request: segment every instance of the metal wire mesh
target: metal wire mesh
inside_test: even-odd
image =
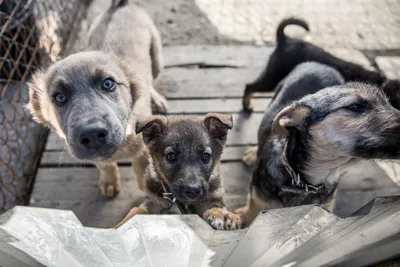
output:
[[[28,101],[28,91],[24,82],[28,80],[32,72],[40,67],[44,67],[58,59],[66,45],[71,32],[75,31],[85,11],[89,1],[71,0],[0,0],[0,146],[0,214],[16,205],[26,204],[30,193],[38,163],[44,146],[44,142],[47,136],[47,131],[32,121],[28,112],[23,108]]]

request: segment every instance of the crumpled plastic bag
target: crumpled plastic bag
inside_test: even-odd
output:
[[[153,267],[164,266],[184,267],[189,266],[197,267],[210,266],[211,258],[215,253],[208,248],[189,226],[177,217],[173,216],[155,216],[148,215],[138,216],[133,218],[117,230],[111,229],[84,228],[72,211],[58,210],[18,206],[0,216],[0,250],[3,254],[0,265],[8,259],[3,255],[8,255],[9,260],[16,260],[16,251],[21,251],[36,261],[38,265],[64,267],[87,266],[149,266]],[[15,251],[8,249],[4,248],[4,244],[10,245]]]

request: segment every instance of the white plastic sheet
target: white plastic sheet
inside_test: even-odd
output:
[[[14,209],[0,216],[0,240],[25,253],[41,264],[47,266],[67,267],[80,266],[149,266],[154,267],[158,266],[197,267],[210,266],[211,259],[214,254],[196,235],[193,230],[177,217],[171,216],[140,216],[130,221],[117,230],[109,229],[103,229],[85,228],[71,211],[56,210],[26,207],[15,207]],[[8,257],[13,257],[11,252]]]

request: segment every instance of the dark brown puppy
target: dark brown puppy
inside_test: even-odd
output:
[[[309,27],[305,21],[297,18],[286,18],[279,24],[276,35],[277,41],[277,46],[275,50],[272,54],[264,71],[257,80],[252,83],[246,85],[243,100],[243,109],[246,111],[252,111],[251,100],[252,94],[258,92],[266,92],[273,91],[281,80],[284,79],[299,63],[312,61],[324,64],[332,67],[339,71],[347,82],[365,82],[379,86],[387,95],[391,103],[395,108],[400,109],[400,82],[396,80],[387,80],[383,74],[377,71],[368,70],[361,66],[338,58],[317,46],[305,41],[289,37],[284,34],[284,28],[289,25],[299,25],[309,32]]]
[[[296,86],[302,84],[298,79],[303,79],[308,84],[312,79],[315,85],[318,79],[316,72],[323,67],[317,67],[314,72],[310,67],[308,77],[296,74],[291,80],[292,73],[285,80],[287,84],[283,83],[276,100],[280,106],[290,105],[282,109],[276,108],[268,110],[265,119],[260,127],[258,151],[254,149],[248,153],[257,153],[254,173],[252,178],[247,206],[236,211],[241,214],[243,224],[248,226],[260,211],[267,209],[316,203],[327,205],[334,199],[334,193],[340,178],[340,169],[350,166],[360,159],[400,159],[400,111],[392,107],[381,90],[374,86],[358,83],[351,83],[327,88],[307,96],[313,86]],[[288,99],[288,90],[298,92],[304,91],[304,98],[297,94],[298,100]],[[298,72],[303,64],[318,64],[316,63],[302,63],[293,72]]]
[[[128,215],[116,228],[125,223],[128,219],[137,214],[163,214],[167,213],[178,214],[197,214],[201,216],[214,228],[220,230],[240,229],[241,225],[240,217],[228,211],[225,206],[223,199],[223,190],[221,183],[219,166],[221,156],[227,137],[228,130],[232,128],[232,116],[210,113],[203,118],[193,116],[181,117],[151,116],[147,119],[138,121],[136,128],[137,134],[141,133],[150,155],[149,162],[141,187],[146,194],[146,199],[140,207],[132,209]]]

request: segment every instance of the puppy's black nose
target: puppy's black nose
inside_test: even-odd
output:
[[[201,195],[202,191],[202,189],[200,185],[189,185],[184,187],[184,192],[187,197],[191,199],[195,199]]]
[[[80,144],[87,148],[93,148],[95,149],[100,147],[106,143],[106,139],[108,134],[108,131],[105,124],[100,122],[96,122],[88,125],[83,129],[79,137],[79,140]]]

